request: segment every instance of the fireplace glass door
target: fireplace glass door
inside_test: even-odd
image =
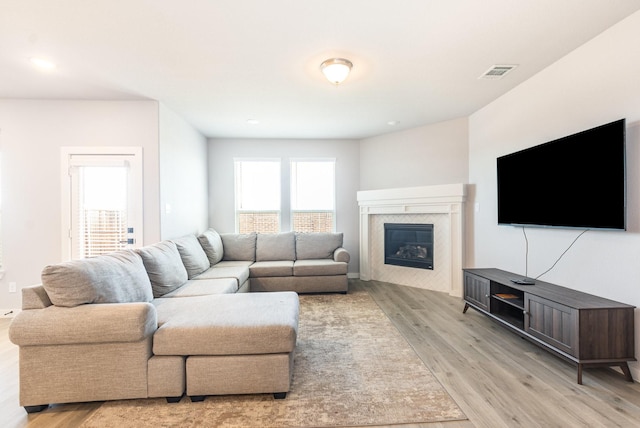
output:
[[[433,224],[410,224],[384,223],[384,234],[385,264],[433,270],[434,243],[433,236]]]

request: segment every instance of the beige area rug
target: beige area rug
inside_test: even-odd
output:
[[[346,294],[301,295],[300,324],[292,388],[285,400],[274,400],[272,395],[208,396],[204,402],[192,403],[185,396],[178,404],[169,404],[163,399],[129,400],[106,402],[83,424],[83,428],[104,427],[254,427],[325,427],[421,423],[467,419],[464,414],[365,290]]]

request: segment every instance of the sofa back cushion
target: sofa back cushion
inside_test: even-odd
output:
[[[210,262],[206,254],[195,235],[191,234],[172,240],[176,245],[184,266],[186,268],[189,280],[205,271],[210,267]]]
[[[82,260],[74,260],[47,266],[42,271],[42,284],[52,303],[57,306],[72,307],[84,304],[103,303],[150,302],[153,298],[151,284],[140,256],[130,249]]]
[[[332,258],[335,250],[343,246],[343,233],[296,233],[296,258],[300,260],[317,259],[323,259]]]
[[[224,249],[223,261],[255,261],[256,239],[256,233],[252,233],[248,234],[220,234]]]
[[[142,258],[143,263],[151,283],[154,297],[160,297],[178,288],[187,282],[188,278],[188,274],[179,254],[176,244],[170,241],[163,241],[158,243],[140,248],[136,250]]]
[[[43,309],[52,305],[50,298],[45,289],[43,285],[39,285],[26,287],[22,288],[22,310],[37,309]]]
[[[256,243],[256,261],[291,261],[295,260],[295,232],[284,232],[286,233],[266,234],[257,234]]]
[[[219,262],[223,259],[223,245],[222,240],[218,232],[211,228],[210,228],[198,237],[199,241],[209,260],[211,266],[213,266]]]

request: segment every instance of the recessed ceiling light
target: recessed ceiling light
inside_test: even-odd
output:
[[[247,122],[248,124],[253,125],[258,125],[260,123],[259,120],[255,119],[248,119]]]
[[[390,126],[395,126],[399,124],[401,122],[397,121],[390,121],[386,123]]]
[[[41,58],[36,57],[32,57],[31,59],[30,57],[30,62],[35,66],[41,69],[46,70],[51,70],[56,68],[56,65],[52,62],[48,60]]]

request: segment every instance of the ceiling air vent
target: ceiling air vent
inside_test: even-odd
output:
[[[481,79],[499,79],[503,77],[512,70],[518,66],[516,65],[494,65],[479,77]]]

